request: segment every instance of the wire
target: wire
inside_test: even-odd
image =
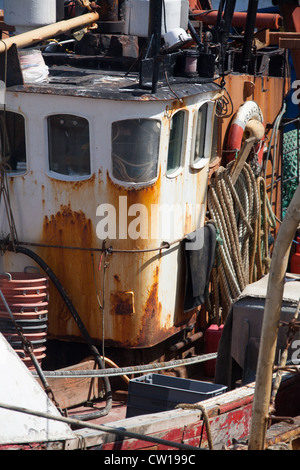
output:
[[[154,372],[160,370],[164,370],[179,367],[183,365],[189,365],[208,361],[217,358],[217,353],[210,353],[188,358],[175,360],[167,362],[157,363],[152,363],[147,365],[133,366],[129,366],[121,368],[102,369],[94,370],[71,370],[49,371],[43,371],[44,377],[59,378],[64,378],[75,377],[73,378],[91,377],[122,376],[126,374],[136,374]],[[32,373],[35,377],[35,373],[33,370]]]

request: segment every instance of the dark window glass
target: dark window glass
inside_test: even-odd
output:
[[[159,153],[160,133],[161,126],[160,121],[151,119],[131,119],[129,120],[119,121],[112,123],[112,166],[113,176],[117,179],[124,182],[145,183],[154,179],[157,175]]]
[[[211,156],[211,160],[210,158],[211,163],[214,163],[218,157],[218,148],[219,128],[219,119],[216,115],[214,119],[213,130],[212,143]]]
[[[183,140],[184,123],[185,113],[184,111],[178,111],[172,118],[170,124],[170,131],[169,144],[167,166],[167,174],[170,174],[176,171],[181,165],[181,160]]]
[[[194,153],[194,164],[200,161],[200,159],[206,158],[205,151],[206,136],[207,116],[208,106],[209,105],[205,104],[200,107],[198,111],[196,131],[196,135]]]
[[[49,168],[50,170],[63,175],[86,176],[90,174],[90,153],[89,130],[89,124],[86,119],[73,115],[61,114],[48,117],[48,131],[49,153]]]
[[[1,160],[7,164],[7,171],[12,174],[21,174],[25,173],[27,168],[26,159],[25,129],[25,121],[23,116],[17,113],[6,111],[0,111],[0,144]]]

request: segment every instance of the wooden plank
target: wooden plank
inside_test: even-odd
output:
[[[68,408],[72,406],[79,405],[85,402],[99,397],[98,388],[98,379],[94,378],[77,377],[63,378],[57,378],[49,377],[47,381],[52,391],[57,402],[62,409]],[[60,369],[60,371],[67,370],[91,370],[99,368],[95,364],[95,360],[89,360],[64,369]],[[39,379],[37,379],[40,384],[42,385]],[[101,383],[102,379],[100,379]]]
[[[300,49],[300,37],[296,38],[285,38],[279,39],[279,47],[285,49]]]
[[[266,438],[266,445],[267,447],[282,443],[283,442],[290,443],[299,439],[300,433],[300,416],[292,417],[292,422],[288,422],[284,421],[277,423],[273,424],[267,431]],[[298,447],[295,449],[298,450]]]
[[[296,39],[300,39],[300,33],[298,32],[270,32],[269,35],[269,44],[272,45],[278,45],[280,44],[280,40],[285,39],[292,39],[290,40]]]
[[[274,32],[269,30],[265,30],[258,33],[257,32],[256,39],[257,39],[265,46],[276,45],[282,48],[285,48],[284,44],[283,42],[281,46],[279,41],[286,40],[291,40],[291,41],[300,39],[300,33],[298,32]]]
[[[251,149],[255,141],[255,137],[251,137],[247,139],[246,139],[242,148],[235,162],[231,171],[231,176],[233,184],[235,184],[242,169],[249,155]]]

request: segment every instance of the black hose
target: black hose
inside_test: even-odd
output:
[[[203,46],[203,44],[192,23],[189,19],[188,22],[188,27],[192,36],[198,47],[202,48]]]
[[[231,29],[233,16],[236,4],[236,0],[226,0],[226,5],[224,0],[220,2],[217,21],[214,32],[214,41],[220,43],[220,57],[221,73],[224,79],[225,70],[225,66],[226,52],[228,45],[229,34]],[[224,15],[223,13],[223,9],[225,3]]]
[[[245,71],[247,74],[248,70],[251,57],[251,51],[254,34],[255,24],[258,5],[258,0],[249,0],[248,5],[248,10],[244,37],[242,55],[244,72]]]
[[[220,42],[219,41],[219,37],[220,25],[222,18],[223,11],[225,2],[225,0],[221,0],[219,3],[219,5],[217,19],[216,23],[214,27],[213,34],[213,39],[214,43]]]
[[[93,343],[91,338],[86,328],[78,314],[71,300],[65,291],[61,283],[52,270],[42,258],[30,249],[20,246],[16,244],[16,245],[8,247],[8,250],[14,252],[26,255],[35,261],[45,272],[57,289],[68,308],[89,347],[100,369],[104,369],[104,367],[99,351]],[[82,415],[80,419],[85,420],[94,419],[106,415],[110,412],[112,404],[112,396],[110,383],[108,378],[103,378],[106,394],[106,406],[101,410],[88,414]]]
[[[227,46],[230,30],[232,25],[232,21],[235,8],[236,0],[227,0],[224,12],[223,21],[224,19],[224,26],[222,38],[222,45],[225,49]]]
[[[162,14],[162,10],[163,0],[150,0],[149,13],[149,32],[152,39],[152,48],[151,55],[153,58],[152,88],[152,93],[156,93],[157,91],[159,72],[159,63],[158,58],[161,45],[161,30]]]

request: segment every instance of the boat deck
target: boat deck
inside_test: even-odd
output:
[[[117,99],[123,101],[158,100],[167,100],[186,97],[208,92],[221,90],[219,85],[212,80],[198,78],[174,77],[169,79],[168,82],[160,81],[156,93],[152,93],[151,87],[146,84],[141,86],[138,74],[133,72],[127,73],[123,71],[98,69],[91,67],[83,67],[65,64],[52,64],[50,59],[48,81],[33,83],[17,84],[9,88],[9,91],[28,93],[52,94],[55,95],[84,97],[98,99]]]
[[[104,416],[96,418],[91,421],[94,424],[104,424],[122,420],[126,418],[127,401],[127,392],[117,392],[113,394],[113,398],[111,410]],[[76,416],[77,419],[84,419],[84,415],[100,411],[105,408],[106,402],[102,400],[100,401],[95,400],[93,403],[77,406],[68,410],[68,417],[72,418]]]

